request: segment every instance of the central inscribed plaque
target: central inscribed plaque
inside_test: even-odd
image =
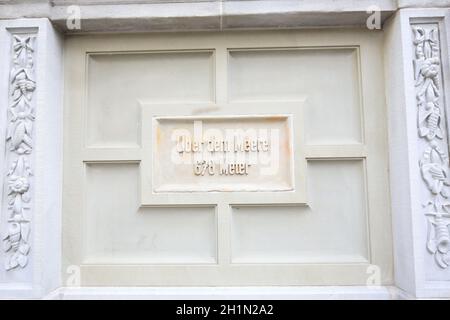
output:
[[[194,192],[273,191],[289,191],[294,189],[292,176],[293,168],[292,122],[289,115],[247,116],[174,117],[153,117],[153,133],[154,139],[153,148],[153,192]]]

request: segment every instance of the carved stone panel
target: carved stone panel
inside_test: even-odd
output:
[[[3,243],[7,256],[4,263],[6,271],[18,268],[23,268],[27,265],[30,246],[29,240],[30,236],[32,179],[33,174],[32,163],[33,141],[33,126],[35,118],[35,103],[34,99],[36,87],[35,72],[35,34],[16,34],[11,35],[12,44],[10,77],[9,106],[7,113],[8,125],[6,140],[6,157],[7,167],[6,178],[7,206],[7,230],[3,237]]]
[[[417,109],[417,122],[421,159],[419,164],[421,174],[428,192],[423,202],[424,212],[428,222],[427,249],[434,257],[437,264],[444,269],[450,266],[450,235],[448,227],[450,223],[449,198],[450,194],[449,189],[450,182],[449,177],[448,147],[446,142],[444,109],[442,95],[442,87],[441,62],[439,36],[439,29],[437,24],[414,24],[412,27],[415,58],[414,62]]]
[[[268,116],[242,116],[197,117],[154,118],[154,141],[153,181],[154,192],[235,191],[293,191],[293,154],[291,120],[289,116],[277,115]]]

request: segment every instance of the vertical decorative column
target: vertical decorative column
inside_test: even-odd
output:
[[[449,132],[450,117],[447,109],[450,105],[450,61],[448,57],[450,40],[450,10],[446,8],[405,8],[399,10],[384,24],[385,36],[385,73],[389,138],[391,208],[393,223],[395,278],[395,285],[409,297],[432,298],[450,298],[450,238],[449,225],[450,221]]]
[[[35,102],[34,93],[36,88],[35,71],[35,44],[36,38],[34,34],[13,34],[11,36],[12,58],[10,70],[9,95],[9,106],[7,112],[6,157],[6,185],[4,189],[7,193],[7,232],[3,239],[4,249],[7,253],[4,265],[6,270],[26,267],[30,250],[30,235],[32,215],[33,169],[33,128],[35,117]]]
[[[434,256],[435,261],[442,269],[450,266],[450,236],[448,227],[450,223],[450,189],[448,149],[445,120],[445,111],[442,94],[441,55],[439,37],[439,29],[437,24],[412,24],[413,40],[415,54],[414,63],[417,109],[417,116],[418,134],[421,140],[419,144],[420,148],[420,169],[427,191],[423,205],[428,227],[426,248]]]
[[[0,204],[0,230],[2,245],[0,252],[0,297],[39,298],[44,296],[60,286],[61,236],[60,218],[61,214],[62,160],[62,90],[63,86],[62,57],[62,38],[47,18],[40,19],[10,19],[0,20],[0,71],[0,111],[0,161],[0,184],[3,192]]]

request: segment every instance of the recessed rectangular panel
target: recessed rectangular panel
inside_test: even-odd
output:
[[[310,202],[308,206],[235,206],[232,210],[232,263],[352,263],[365,262],[369,261],[367,245],[367,221],[363,165],[362,161],[316,161],[308,163],[308,194]]]
[[[228,33],[151,34],[114,36],[94,35],[69,37],[66,42],[65,131],[62,270],[63,281],[68,280],[67,267],[81,266],[81,286],[238,286],[366,285],[368,265],[379,265],[381,285],[392,285],[392,261],[387,169],[382,61],[379,48],[383,43],[382,34],[362,30],[310,31],[289,30]],[[198,156],[201,143],[195,142],[198,135],[214,165]],[[232,143],[226,138],[229,129]]]
[[[360,84],[357,49],[353,48],[325,48],[318,48],[243,50],[233,50],[229,52],[229,89],[230,101],[235,102],[250,101],[305,100],[305,138],[307,144],[341,144],[358,143],[362,141],[361,126],[361,117]]]
[[[155,117],[153,123],[153,192],[198,192],[215,191],[219,192],[236,191],[290,191],[294,189],[293,180],[293,147],[291,121],[290,116],[283,115],[251,116],[178,117]]]
[[[216,216],[214,207],[163,207],[139,208],[138,195],[138,180],[139,168],[137,164],[117,164],[88,164],[86,175],[86,212],[84,216],[84,231],[83,240],[85,245],[83,263],[90,264],[156,264],[165,263],[169,264],[188,263],[216,263]]]
[[[87,145],[91,147],[135,147],[140,145],[139,136],[140,115],[138,103],[142,100],[161,103],[181,102],[209,102],[214,100],[214,76],[213,53],[209,51],[188,52],[184,51],[176,52],[121,53],[109,54],[88,54],[87,103]]]

